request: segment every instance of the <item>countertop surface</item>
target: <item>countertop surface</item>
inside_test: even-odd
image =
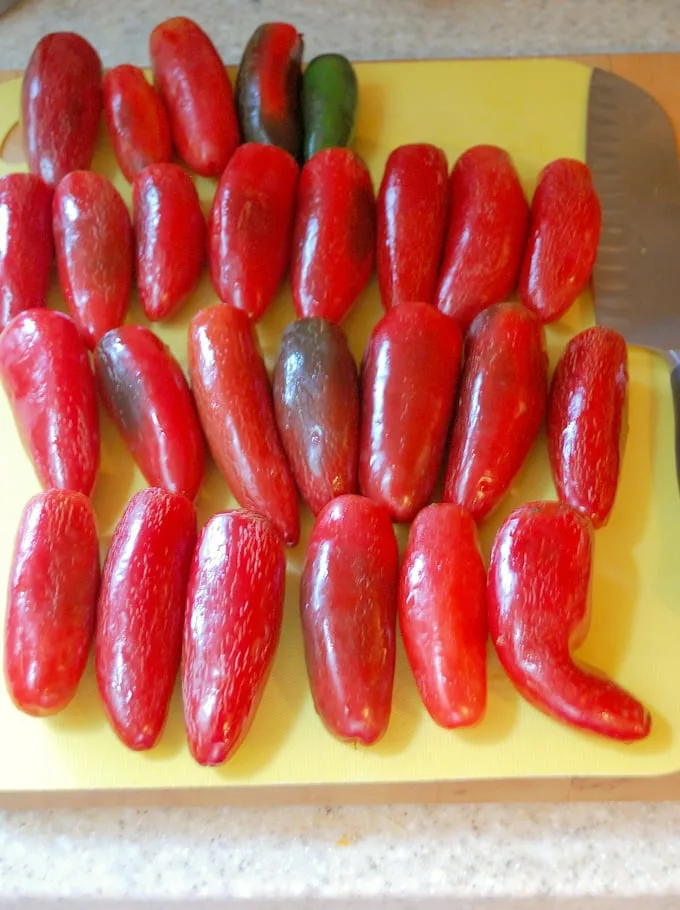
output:
[[[477,906],[670,907],[680,895],[680,805],[673,803],[591,803],[555,805],[451,805],[299,807],[262,809],[119,809],[0,811],[0,907],[11,905],[20,897],[103,899],[154,899],[167,908],[171,899],[231,898],[259,907],[261,900],[289,906],[326,905],[326,899],[384,900],[381,906]],[[293,21],[304,34],[309,55],[332,48],[357,59],[680,51],[680,0],[342,0],[211,0],[189,3],[136,0],[23,0],[0,20],[0,69],[23,68],[38,37],[55,29],[79,31],[96,45],[106,65],[146,62],[146,36],[158,20],[180,13],[194,17],[210,32],[226,62],[237,62],[244,42],[258,23],[273,19]]]

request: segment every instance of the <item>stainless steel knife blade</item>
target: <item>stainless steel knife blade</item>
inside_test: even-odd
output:
[[[629,344],[655,349],[665,356],[671,368],[671,381],[676,419],[676,468],[680,479],[680,172],[673,126],[662,107],[645,91],[621,77],[596,68],[591,76],[587,121],[586,157],[602,207],[602,231],[593,277],[593,287],[596,322],[619,331]]]

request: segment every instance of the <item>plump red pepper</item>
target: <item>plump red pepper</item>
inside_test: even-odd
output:
[[[220,175],[240,141],[240,135],[233,92],[224,64],[209,37],[195,22],[185,17],[176,17],[165,21],[154,28],[150,36],[149,45],[154,81],[168,110],[173,142],[179,156],[195,172],[207,177]]]
[[[0,377],[9,400],[22,442],[32,460],[37,476],[44,488],[56,488],[79,491],[89,495],[93,489],[99,465],[99,419],[95,382],[86,349],[71,318],[62,313],[44,309],[26,310],[14,318],[0,336]]]
[[[33,496],[24,508],[15,542],[8,591],[4,647],[4,667],[8,690],[17,708],[29,714],[39,716],[57,713],[70,702],[76,691],[85,668],[93,635],[99,579],[99,548],[93,510],[90,500],[80,492],[52,490]]]
[[[131,220],[124,201],[114,186],[104,177],[91,171],[73,171],[60,182],[54,194],[53,225],[59,281],[69,311],[86,345],[92,349],[102,335],[123,322],[129,302],[133,271],[133,237]]]
[[[52,217],[52,202],[53,190],[40,178],[32,174],[16,174],[7,175],[0,178],[0,331],[16,315],[24,310],[45,306],[53,258]]]
[[[340,739],[370,745],[378,741],[386,731],[390,719],[395,663],[398,563],[397,543],[387,511],[378,504],[357,495],[345,495],[332,500],[318,515],[310,537],[301,582],[301,612],[306,664],[316,710],[329,731]]]
[[[236,91],[239,119],[244,141],[259,142],[278,146],[286,150],[296,159],[300,158],[302,142],[301,83],[301,63],[303,52],[303,38],[292,24],[281,22],[273,22],[260,25],[251,36],[245,48],[237,76]]]
[[[212,283],[222,301],[241,309],[254,319],[259,319],[268,307],[284,279],[289,265],[298,178],[299,173],[297,163],[288,153],[278,147],[247,142],[236,150],[222,176],[213,203],[209,222],[208,253]]]
[[[556,321],[565,313],[588,284],[595,263],[601,228],[601,208],[588,166],[572,159],[558,159],[546,166],[540,174],[532,203],[529,236],[520,274],[519,289],[523,303],[545,323]]]
[[[200,420],[213,458],[239,503],[268,517],[288,544],[295,545],[299,538],[299,521],[297,489],[282,447],[275,420],[270,382],[263,359],[256,345],[253,325],[245,313],[232,307],[218,306],[202,310],[192,318],[189,330],[189,371]]]
[[[425,707],[436,723],[445,728],[469,726],[481,720],[485,712],[487,688],[486,672],[487,634],[486,575],[474,520],[461,506],[446,503],[437,503],[426,507],[417,515],[412,525],[401,569],[398,600],[399,625],[407,656]]]
[[[456,319],[465,332],[477,314],[489,306],[506,300],[516,286],[526,242],[529,219],[529,209],[517,173],[507,152],[495,146],[481,145],[467,150],[457,161],[450,178],[450,217],[444,257],[436,297],[437,307],[444,313]]]
[[[298,317],[319,317],[340,323],[369,280],[373,267],[375,251],[376,211],[371,177],[362,159],[354,152],[345,148],[327,148],[314,155],[303,167],[300,178],[293,241],[291,276],[293,300]]]
[[[162,100],[156,89],[147,80],[141,68],[128,64],[122,64],[108,71],[104,77],[103,86],[104,109],[109,134],[118,164],[125,178],[130,182],[146,167],[153,164],[172,161],[172,143],[168,116]]]
[[[462,343],[460,330],[456,324],[427,303],[403,303],[386,313],[376,326],[366,348],[362,370],[362,399],[359,474],[360,492],[385,506],[394,520],[402,522],[411,521],[432,495],[439,474],[454,403],[460,368]]]
[[[377,208],[377,272],[383,306],[386,310],[401,302],[419,301],[433,303],[442,256],[448,216],[448,168],[446,156],[442,150],[430,144],[422,143],[400,146],[389,155],[378,195]]]
[[[300,492],[315,515],[335,496],[356,492],[359,442],[359,385],[357,369],[342,328],[328,321],[316,318],[293,322],[284,333],[273,377],[273,394],[275,414],[283,445]]]
[[[626,342],[620,334],[608,328],[596,326],[585,330],[571,339],[564,350],[553,375],[550,393],[547,427],[549,456],[554,480],[559,498],[588,517],[596,529],[607,523],[615,501],[620,471],[628,378]]]
[[[579,647],[587,635],[590,611],[589,595],[592,554],[592,530],[588,520],[566,504],[554,502],[534,502],[522,506],[513,512],[500,528],[493,547],[488,576],[488,603],[490,632],[500,661],[512,682],[523,697],[548,714],[569,724],[615,740],[630,742],[645,738],[651,730],[650,714],[634,697],[597,671],[584,668],[575,661],[571,652]]]
[[[36,45],[25,71],[22,86],[22,110],[23,130],[29,170],[39,175],[50,186],[55,187],[66,174],[74,170],[87,170],[90,166],[94,151],[102,105],[102,65],[96,50],[82,36],[69,32],[58,32],[45,35]]]
[[[246,509],[215,514],[203,528],[194,554],[189,581],[182,658],[182,690],[187,737],[191,754],[201,765],[219,765],[233,755],[248,733],[264,692],[279,642],[283,613],[286,565],[281,538],[267,519]]]
[[[196,189],[190,176],[177,165],[167,163],[150,166],[140,173],[133,184],[133,206],[136,243],[136,273],[142,307],[148,319],[154,321],[169,318],[179,309],[193,291],[198,283],[205,258],[206,226]]]
[[[182,633],[188,580],[196,537],[196,514],[193,504],[183,496],[148,487],[134,495],[115,529],[104,566],[97,610],[95,665],[97,684],[107,715],[114,730],[125,745],[134,750],[148,750],[157,743],[162,733],[181,658]]]
[[[465,359],[458,407],[453,427],[445,483],[445,500],[464,506],[478,523],[492,512],[512,483],[529,452],[545,416],[548,388],[548,359],[543,327],[534,315],[517,303],[496,304],[483,312],[472,323],[466,340]]]
[[[129,324],[108,332],[99,342],[94,353],[94,366],[100,394],[105,406],[149,484],[194,499],[199,489],[204,475],[205,457],[204,443],[194,402],[182,369],[170,350],[152,331],[140,325]]]

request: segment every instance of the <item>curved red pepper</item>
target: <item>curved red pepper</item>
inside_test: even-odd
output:
[[[650,733],[651,721],[648,711],[631,695],[602,674],[580,667],[571,654],[584,640],[589,624],[589,597],[592,551],[592,530],[589,521],[565,503],[535,502],[516,509],[501,526],[493,546],[488,577],[488,602],[490,631],[500,662],[520,694],[546,713],[569,724],[609,738],[627,742],[643,739]]]
[[[128,64],[122,64],[108,71],[103,81],[104,108],[108,130],[119,167],[129,183],[146,167],[153,164],[172,161],[172,145],[169,121],[165,107],[156,89],[146,79],[143,71],[138,67]]]
[[[92,503],[80,492],[51,490],[32,497],[24,508],[16,538],[9,580],[4,647],[4,667],[9,692],[15,704],[26,713],[39,716],[53,714],[63,709],[73,698],[86,665],[94,630],[97,594],[99,585],[99,547]]]
[[[421,301],[433,303],[445,240],[448,210],[448,168],[446,156],[442,150],[432,145],[423,143],[401,146],[393,151],[387,159],[377,201],[377,272],[383,306],[386,310],[401,302]]]
[[[252,323],[243,311],[232,307],[220,305],[202,310],[191,320],[189,331],[189,371],[200,420],[215,462],[239,503],[269,518],[288,544],[295,545],[300,537],[297,489],[281,443],[275,420],[270,382],[263,359],[257,347]]]
[[[281,538],[267,519],[245,509],[214,515],[204,526],[195,550],[188,589],[182,662],[182,693],[189,748],[196,761],[203,765],[220,765],[234,753],[248,733],[265,689],[279,642],[283,613],[286,565]]]
[[[44,309],[26,310],[14,318],[0,336],[0,376],[12,408],[21,439],[32,460],[38,477],[43,487],[76,490],[89,495],[93,489],[99,465],[100,446],[98,409],[95,382],[86,349],[71,318],[62,313]]]
[[[270,304],[284,279],[289,266],[299,170],[295,160],[285,151],[275,146],[247,142],[236,150],[222,176],[213,203],[209,222],[208,251],[212,283],[222,301],[241,309],[254,319],[259,319]]]
[[[553,476],[559,497],[588,517],[596,529],[607,523],[615,501],[620,471],[622,439],[627,386],[627,348],[623,337],[611,329],[595,326],[576,335],[567,345],[557,365],[552,379],[547,424],[548,447]]]
[[[53,259],[52,210],[53,191],[41,178],[31,174],[14,173],[0,178],[0,329],[4,328],[14,316],[27,309],[45,306],[49,285]]]
[[[490,305],[504,301],[516,287],[526,242],[529,219],[529,209],[519,179],[509,155],[502,148],[480,144],[466,151],[455,164],[450,179],[450,219],[440,279],[436,294],[437,307],[444,313],[456,319],[465,332],[477,314]]]
[[[487,633],[486,573],[477,537],[477,529],[473,518],[459,506],[446,503],[436,503],[420,511],[412,524],[401,570],[398,603],[399,624],[408,660],[425,706],[436,723],[447,728],[473,725],[483,718],[486,705],[487,684],[486,677]]]
[[[133,237],[131,220],[124,202],[117,190],[106,178],[91,171],[75,171],[66,176],[59,184],[54,195],[53,222],[59,280],[68,309],[85,343],[92,349],[103,334],[123,322],[129,302],[133,273]]]
[[[146,327],[130,324],[109,332],[101,339],[94,352],[95,372],[101,397],[108,411],[149,484],[194,498],[199,490],[203,478],[205,462],[205,449],[195,404],[181,368],[168,347]]]
[[[95,666],[98,688],[112,727],[124,744],[135,751],[153,748],[162,734],[180,662],[183,623],[189,574],[196,537],[196,514],[193,504],[183,496],[148,487],[134,495],[115,529],[105,562],[97,611]]]
[[[376,503],[357,495],[345,495],[334,499],[319,513],[310,537],[301,582],[300,600],[306,664],[316,710],[331,733],[340,739],[370,745],[378,741],[386,731],[390,719],[395,664],[398,563],[397,543],[387,511]]]
[[[428,303],[403,303],[387,312],[374,328],[365,352],[361,378],[362,396],[359,472],[360,489],[363,494],[385,506],[395,521],[411,521],[431,496],[439,474],[454,403],[460,368],[462,343],[460,330],[454,321],[444,316]]]

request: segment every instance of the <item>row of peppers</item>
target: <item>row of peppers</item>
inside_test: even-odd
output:
[[[337,147],[316,153],[302,168],[280,147],[249,142],[231,152],[213,205],[207,249],[213,281],[226,306],[204,310],[193,319],[189,334],[190,391],[178,364],[150,329],[121,326],[129,294],[134,241],[141,302],[151,320],[169,316],[194,289],[204,258],[204,225],[193,182],[176,164],[152,163],[133,176],[134,235],[122,200],[102,177],[63,164],[64,142],[51,149],[25,102],[30,166],[45,176],[44,157],[66,168],[42,223],[50,243],[53,224],[62,289],[73,318],[34,307],[13,317],[0,339],[0,371],[43,484],[90,493],[99,463],[95,389],[85,345],[93,347],[98,389],[152,487],[133,498],[116,530],[99,587],[92,508],[82,493],[53,490],[29,502],[18,537],[9,599],[6,665],[14,699],[36,714],[62,708],[76,689],[96,618],[97,678],[113,727],[131,748],[149,748],[160,736],[184,638],[183,693],[190,749],[203,764],[225,761],[247,732],[271,666],[280,630],[285,562],[280,538],[293,545],[299,537],[297,487],[316,515],[300,592],[307,662],[316,708],[336,736],[371,743],[384,733],[390,714],[396,614],[424,702],[437,722],[453,727],[478,722],[485,707],[487,618],[501,662],[522,693],[550,713],[590,730],[628,741],[647,735],[651,723],[644,707],[612,683],[579,669],[569,655],[586,628],[591,528],[606,522],[616,493],[626,368],[625,346],[619,336],[604,329],[590,329],[569,343],[555,373],[548,407],[548,367],[542,323],[558,319],[588,282],[599,234],[599,208],[586,167],[575,161],[556,161],[541,174],[530,212],[509,156],[498,148],[479,146],[460,157],[449,181],[445,156],[431,145],[405,146],[389,157],[376,208],[369,172],[355,153]],[[547,408],[551,460],[561,503],[530,504],[515,512],[499,531],[486,584],[474,526],[493,509],[516,476],[544,419]],[[299,317],[283,338],[272,391],[251,322],[263,314],[286,273],[292,245],[291,283]],[[370,336],[360,380],[339,323],[366,283],[373,267],[376,231],[378,276],[386,314]],[[196,544],[195,496],[204,473],[203,435],[238,500],[253,511],[214,515]],[[71,614],[63,598],[53,615],[61,625],[35,637],[29,614],[45,592],[30,578],[64,582],[58,593],[77,593],[81,610]],[[16,217],[12,245],[21,267],[4,271],[12,279],[29,276],[27,219]],[[170,91],[164,90],[175,147],[188,165],[201,129],[177,137]],[[429,506],[444,453],[447,431],[456,405],[443,503]],[[400,581],[392,520],[414,519]],[[54,644],[69,641],[67,621],[75,615],[69,661]],[[504,302],[519,280],[523,305]],[[121,291],[115,308],[106,293],[113,285]],[[460,389],[462,332],[468,329]]]

